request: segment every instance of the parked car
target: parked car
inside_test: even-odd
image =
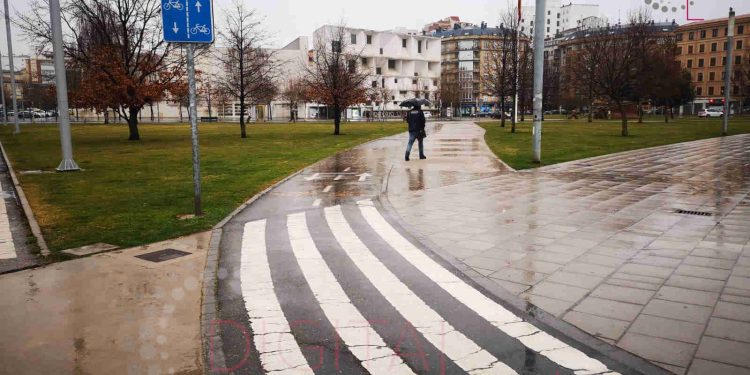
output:
[[[499,112],[494,112],[489,116],[493,119],[501,119],[501,113]],[[510,112],[507,112],[503,114],[506,120],[507,119],[511,119],[511,115]]]
[[[432,113],[430,112],[424,112],[425,119],[426,118],[430,118],[432,117]]]
[[[698,113],[698,117],[700,118],[723,117],[724,115],[724,111],[710,108],[702,110]]]

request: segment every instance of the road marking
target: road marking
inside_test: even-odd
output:
[[[610,371],[603,363],[568,345],[520,318],[478,291],[440,265],[416,247],[391,226],[374,206],[373,202],[369,200],[357,202],[361,212],[364,218],[374,231],[396,251],[425,275],[462,303],[502,331],[512,337],[516,338],[527,347],[537,352],[564,367],[574,370],[575,374],[589,374],[602,373]]]
[[[351,169],[351,167],[347,167],[344,171],[345,172],[349,172]]]
[[[266,227],[266,219],[247,223],[244,228],[241,251],[240,274],[241,290],[253,332],[253,340],[256,348],[259,352],[260,360],[263,369],[269,372],[288,374],[315,374],[308,364],[291,332],[289,324],[285,317],[274,289],[267,253],[265,233]]]
[[[373,374],[413,374],[413,372],[394,351],[389,348],[379,334],[373,329],[368,321],[364,318],[353,304],[346,294],[321,255],[311,236],[304,212],[287,216],[287,226],[292,249],[302,272],[326,317],[332,324],[343,341],[349,349],[362,363],[365,368]]]
[[[337,175],[334,179],[334,181],[338,181],[344,178],[345,176],[341,174]]]
[[[375,257],[352,229],[344,216],[340,206],[325,208],[325,216],[331,230],[345,253],[389,303],[418,331],[432,344],[440,350],[457,365],[468,372],[502,374],[516,374],[516,372],[458,331],[433,310],[404,284],[384,265]]]
[[[322,200],[320,199],[315,199],[313,203],[313,206],[316,207],[320,206],[322,202]]]
[[[9,220],[7,213],[5,201],[0,198],[0,260],[17,259],[17,254],[13,240]],[[0,184],[0,191],[3,190],[1,182]]]
[[[364,173],[356,176],[360,177],[359,178],[359,182],[363,182],[367,180],[367,178],[372,176],[372,175],[368,173]]]
[[[331,191],[333,187],[333,185],[329,185],[324,188],[323,193],[327,193]]]
[[[318,179],[320,175],[320,173],[315,173],[314,175],[310,177],[306,177],[305,179],[306,181],[310,181]]]

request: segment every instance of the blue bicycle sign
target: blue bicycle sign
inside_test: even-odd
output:
[[[211,43],[214,41],[212,4],[212,0],[162,0],[162,11],[163,31],[164,41],[174,43]]]

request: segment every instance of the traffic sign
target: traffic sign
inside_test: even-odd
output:
[[[214,40],[212,0],[161,0],[162,4],[162,14],[164,41],[174,43],[212,43]]]

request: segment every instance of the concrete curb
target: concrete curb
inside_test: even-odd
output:
[[[35,236],[37,243],[43,257],[50,255],[50,251],[43,236],[41,229],[36,220],[30,205],[25,195],[11,163],[1,142],[0,143],[0,150],[7,166],[16,192],[16,195],[25,215],[32,234]]]

